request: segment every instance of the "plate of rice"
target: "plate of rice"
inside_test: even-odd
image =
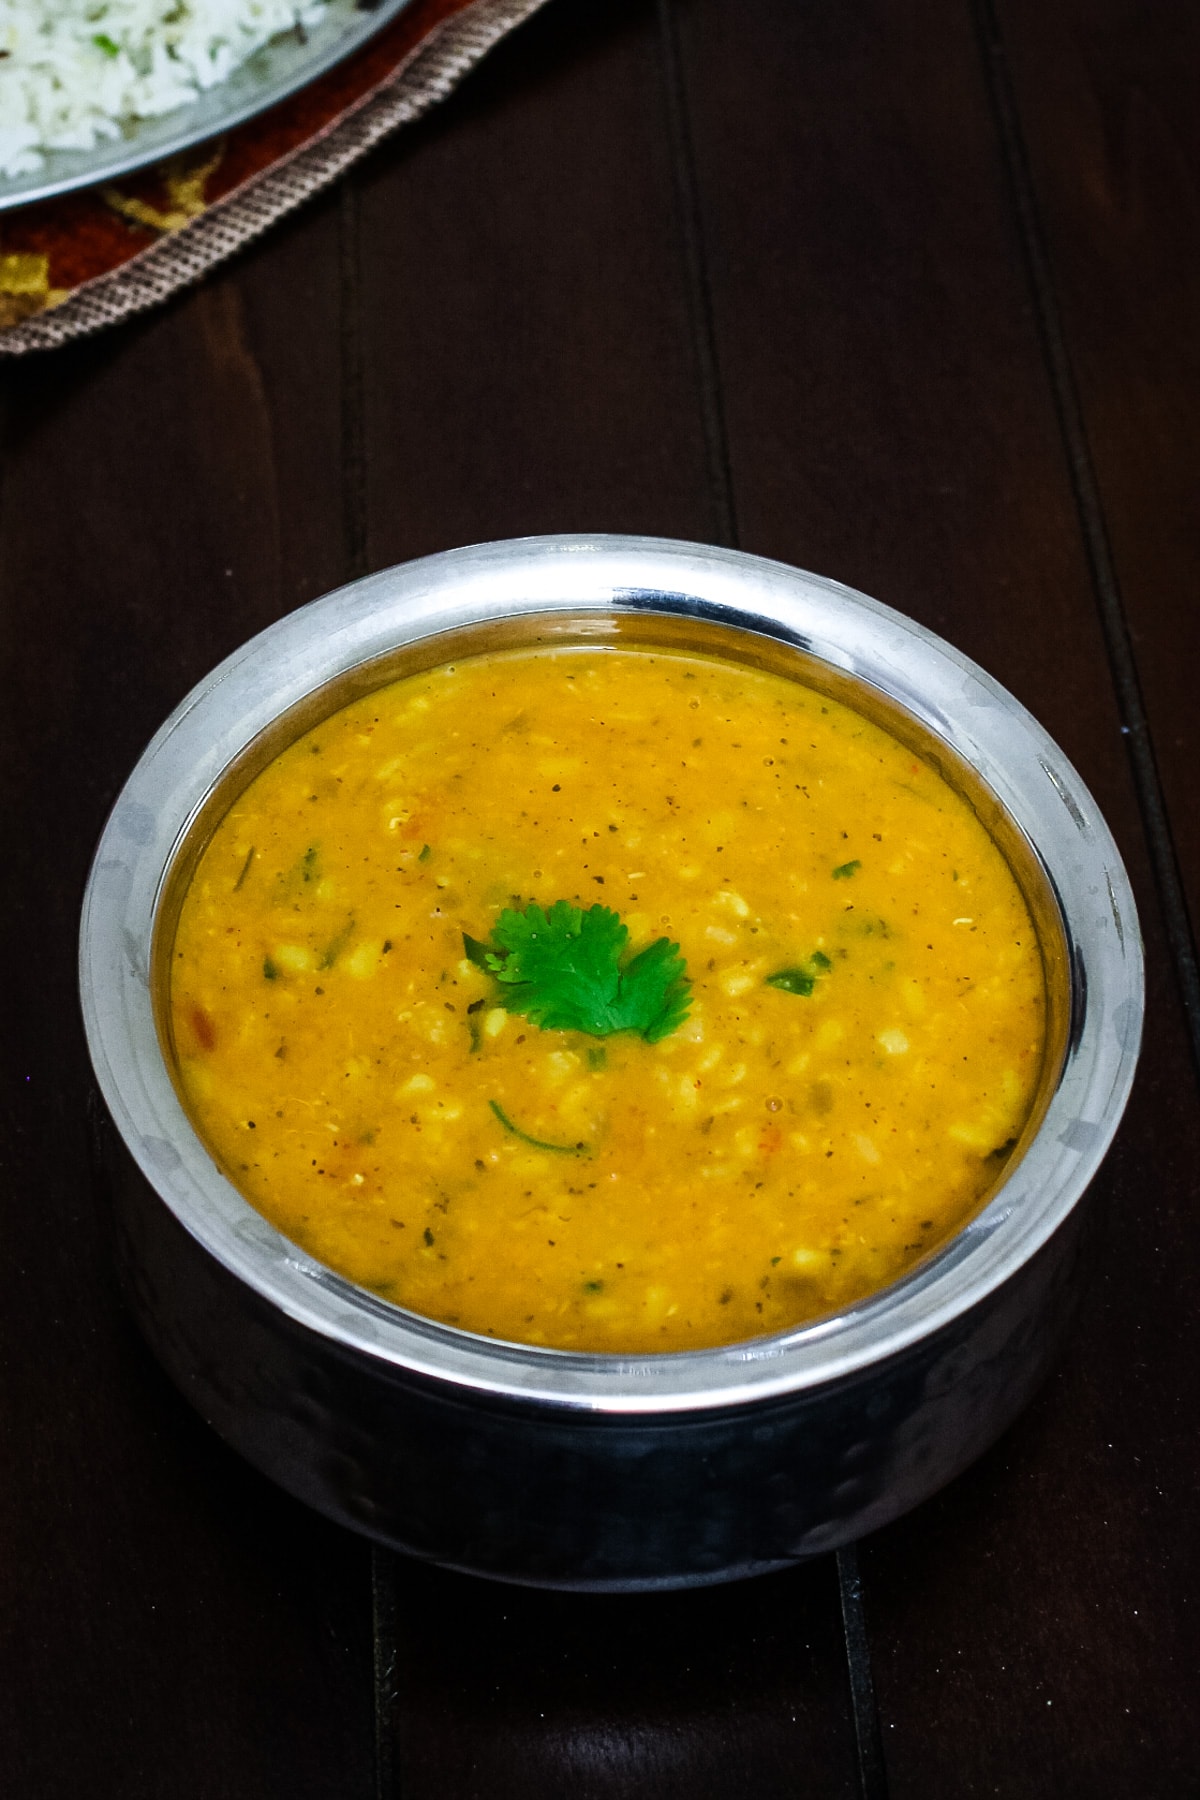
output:
[[[288,96],[355,50],[397,15],[411,0],[192,0],[0,0],[0,208],[16,206],[122,176],[218,135]]]

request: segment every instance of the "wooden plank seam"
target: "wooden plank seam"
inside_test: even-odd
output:
[[[1105,518],[1105,514],[1036,195],[1036,187],[994,0],[971,0],[988,93],[1009,185],[1039,336],[1068,468],[1083,544],[1116,693],[1134,785],[1181,996],[1196,1074],[1200,1077],[1200,968],[1148,717]]]

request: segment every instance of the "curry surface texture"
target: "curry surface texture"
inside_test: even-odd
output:
[[[171,1026],[184,1095],[200,1134],[247,1199],[312,1256],[402,1306],[476,1333],[569,1349],[648,1353],[735,1342],[835,1310],[887,1283],[961,1227],[996,1180],[1031,1108],[1044,1046],[1044,969],[1029,912],[1009,866],[969,805],[923,760],[855,711],[785,678],[671,651],[565,648],[473,658],[387,686],[337,713],[282,752],[231,806],[203,852],[183,901],[172,951]],[[689,1017],[662,1039],[543,1029],[504,1007],[503,984],[464,955],[464,936],[487,941],[504,910],[560,901],[619,912],[635,951],[663,936],[680,946],[692,984]]]

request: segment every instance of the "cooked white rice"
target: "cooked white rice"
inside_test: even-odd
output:
[[[106,139],[117,138],[130,122],[160,115],[196,99],[201,92],[222,81],[259,47],[283,31],[314,25],[325,11],[326,0],[0,0],[0,178],[35,172],[49,149],[87,150]]]

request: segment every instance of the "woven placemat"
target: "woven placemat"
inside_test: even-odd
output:
[[[0,354],[16,355],[56,347],[151,307],[202,276],[349,168],[377,143],[442,99],[501,38],[545,4],[546,0],[418,0],[354,56],[303,91],[231,133],[135,178],[27,207],[0,217]]]

